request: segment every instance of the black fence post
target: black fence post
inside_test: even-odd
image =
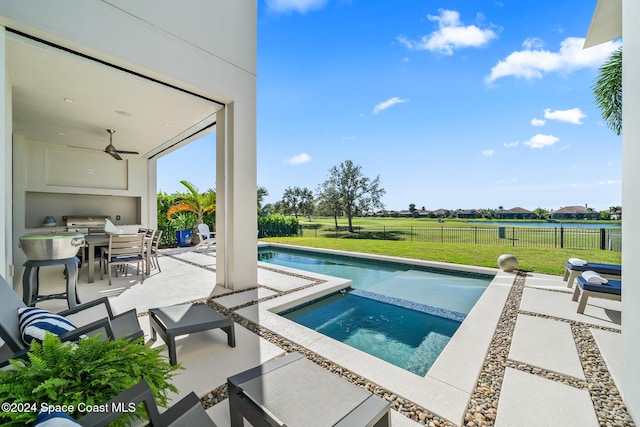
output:
[[[561,225],[560,230],[560,248],[564,248],[564,229]]]
[[[601,250],[605,250],[606,248],[606,233],[605,228],[600,228],[600,248]]]

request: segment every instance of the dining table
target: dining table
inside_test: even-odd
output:
[[[109,236],[106,234],[85,234],[85,240],[88,250],[88,255],[87,259],[88,263],[88,283],[94,283],[95,261],[95,249],[102,247],[109,247]]]

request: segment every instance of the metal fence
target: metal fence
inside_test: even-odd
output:
[[[350,233],[346,226],[335,227],[317,226],[308,227],[300,226],[298,232],[301,237],[310,237],[354,238],[442,243],[487,245],[521,247],[548,247],[574,249],[587,249],[621,251],[621,228],[576,228],[554,227],[547,228],[539,227],[455,227],[443,226],[439,227],[389,226],[353,226],[354,232]]]

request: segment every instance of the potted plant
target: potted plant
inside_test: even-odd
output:
[[[192,242],[193,230],[197,224],[197,222],[193,215],[187,212],[182,212],[177,214],[172,217],[171,222],[175,230],[178,246],[183,247],[190,246]]]
[[[167,358],[160,354],[160,349],[154,349],[144,344],[142,338],[132,341],[125,338],[114,340],[104,340],[98,335],[84,338],[72,344],[62,343],[57,336],[47,333],[41,345],[33,341],[26,360],[18,359],[11,361],[12,369],[0,371],[0,401],[14,404],[22,410],[0,412],[0,425],[32,425],[40,409],[54,410],[59,406],[61,410],[77,420],[89,410],[98,407],[143,379],[149,383],[158,405],[166,407],[168,403],[168,393],[178,391],[170,381],[180,365],[171,366]],[[146,412],[140,405],[135,412],[127,413],[117,421],[123,425],[141,417],[146,419]]]
[[[197,218],[196,222],[189,228],[192,229],[197,225],[204,223],[204,215],[215,213],[216,207],[216,190],[210,189],[202,193],[192,184],[188,181],[182,180],[179,182],[186,187],[188,192],[184,194],[179,194],[175,199],[174,203],[167,212],[167,218],[172,221],[174,214],[187,212],[195,214]],[[180,247],[180,241],[178,240]]]

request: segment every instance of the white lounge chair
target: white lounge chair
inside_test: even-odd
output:
[[[215,244],[215,232],[211,232],[208,225],[203,223],[198,225],[198,233],[200,241],[196,247],[206,244],[208,250],[210,247],[211,243]]]

